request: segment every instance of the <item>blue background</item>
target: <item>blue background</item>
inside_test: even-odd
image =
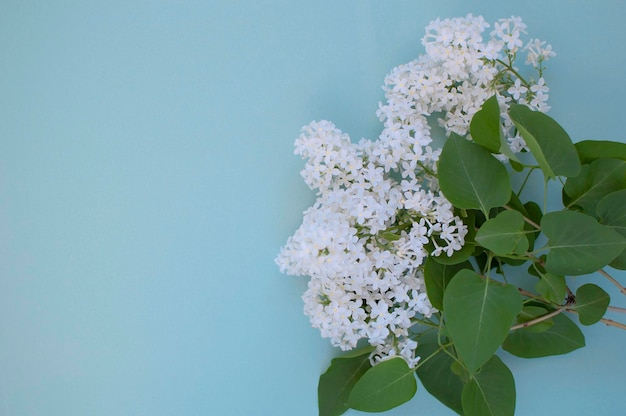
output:
[[[435,18],[482,14],[490,22],[513,15],[522,15],[531,36],[547,40],[557,53],[545,75],[551,88],[551,113],[575,139],[623,139],[626,54],[626,7],[623,1],[410,1],[22,1],[3,0],[0,6],[0,415],[317,415],[317,379],[337,352],[307,322],[300,299],[307,279],[280,275],[273,261],[281,245],[300,223],[302,211],[314,200],[298,174],[304,163],[293,155],[293,142],[303,125],[314,119],[330,119],[355,139],[377,137],[381,127],[375,115],[385,74],[393,67],[417,57],[425,25]],[[589,346],[565,356],[527,361],[502,353],[516,377],[519,415],[613,415],[623,413],[626,331],[599,326],[583,328]],[[389,415],[451,415],[420,387],[415,398]],[[579,277],[576,284],[601,278]],[[616,299],[617,290],[604,285]]]

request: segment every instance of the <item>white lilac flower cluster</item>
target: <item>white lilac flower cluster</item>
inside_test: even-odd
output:
[[[527,148],[507,115],[508,103],[513,101],[543,112],[548,111],[548,89],[542,76],[544,62],[555,55],[550,46],[537,39],[531,39],[525,46],[520,38],[527,28],[518,16],[496,22],[489,38],[483,40],[483,33],[489,26],[481,16],[475,17],[470,14],[464,18],[436,20],[428,25],[422,43],[427,53],[412,62],[394,68],[386,78],[384,86],[387,103],[379,106],[378,115],[386,124],[382,136],[387,137],[423,128],[426,116],[433,114],[442,114],[438,121],[447,133],[467,134],[472,117],[478,111],[485,100],[496,93],[502,110],[503,130],[514,153]],[[527,62],[539,73],[538,81],[526,80],[514,66],[514,62],[520,51],[527,54]]]
[[[436,175],[439,150],[432,150],[428,116],[440,114],[439,123],[449,133],[467,135],[471,118],[487,98],[497,92],[503,115],[503,128],[514,151],[524,149],[524,142],[513,131],[505,110],[510,102],[525,103],[536,110],[547,111],[547,88],[542,78],[543,62],[553,55],[550,46],[538,40],[532,40],[524,47],[520,38],[526,27],[518,17],[497,21],[489,39],[483,39],[483,33],[489,25],[480,17],[469,15],[464,18],[437,20],[430,24],[422,41],[427,53],[414,61],[393,69],[385,80],[386,104],[379,106],[378,114],[385,128],[377,141],[362,140],[355,144],[329,121],[311,122],[295,142],[295,153],[308,160],[301,174],[308,186],[319,193],[315,204],[305,211],[302,224],[282,249],[276,261],[284,274],[310,276],[308,289],[303,296],[305,312],[324,338],[330,338],[332,344],[346,350],[354,348],[360,339],[365,339],[376,348],[370,357],[373,363],[392,356],[402,356],[411,367],[420,360],[415,355],[416,341],[411,338],[410,329],[416,322],[437,312],[427,299],[423,276],[423,261],[429,256],[449,256],[462,248],[467,229],[450,204],[439,191]],[[523,50],[527,52],[527,62],[539,71],[539,81],[526,81],[513,65],[516,55]]]

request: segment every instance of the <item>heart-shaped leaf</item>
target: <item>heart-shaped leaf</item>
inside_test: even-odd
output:
[[[580,323],[584,325],[591,325],[599,321],[604,315],[610,302],[610,297],[606,291],[594,284],[585,284],[577,289],[576,294],[576,302],[575,309],[578,313]]]
[[[474,374],[478,368],[492,356],[505,339],[517,315],[522,310],[522,299],[517,289],[511,285],[505,285],[482,278],[473,271],[465,269],[457,273],[448,285],[444,295],[444,305],[446,328],[470,374]]]
[[[529,246],[524,225],[525,223],[522,214],[516,211],[503,211],[494,218],[487,221],[483,224],[477,233],[475,239],[480,245],[490,250],[498,256],[505,256],[509,254],[521,254],[525,253]]]
[[[439,184],[442,192],[451,203],[458,208],[467,209],[479,209],[487,216],[489,209],[506,204],[510,198],[511,188],[508,174],[504,165],[492,156],[489,151],[453,133],[448,139],[443,147],[438,164],[438,172]]]
[[[618,256],[626,247],[626,238],[610,227],[600,224],[592,217],[582,213],[572,211],[551,212],[542,217],[541,226],[543,231],[548,238],[548,246],[550,250],[546,258],[545,268],[550,273],[557,275],[580,275],[592,273],[606,265]]]

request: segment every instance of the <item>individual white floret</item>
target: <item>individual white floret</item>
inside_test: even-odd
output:
[[[537,68],[544,62],[550,58],[556,56],[555,52],[552,51],[552,47],[544,41],[537,39],[531,39],[528,43],[524,48],[527,52],[526,64],[529,64]]]

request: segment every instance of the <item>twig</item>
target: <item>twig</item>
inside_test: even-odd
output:
[[[608,318],[601,318],[600,321],[608,326],[611,326],[626,330],[626,325]],[[607,309],[619,310],[621,312],[626,312],[626,309],[622,308],[613,307],[609,306]],[[567,309],[568,312],[577,313],[575,314],[579,313],[575,310],[571,309]]]
[[[626,308],[617,307],[613,306],[609,306],[608,305],[607,310],[615,312],[626,313]]]
[[[523,289],[518,287],[517,290],[518,288],[519,293],[523,295],[532,299],[534,299],[538,298],[538,295],[536,295]]]
[[[606,272],[602,269],[598,270],[598,272],[606,278],[617,287],[622,294],[626,295],[626,288],[619,283],[619,282]]]
[[[610,319],[602,318],[603,319],[599,320],[608,326],[611,326],[626,330],[626,325],[612,320]]]
[[[511,327],[511,330],[514,330],[528,327],[544,321],[549,319],[561,313],[566,309],[562,308],[559,308],[552,312],[534,319]]]

